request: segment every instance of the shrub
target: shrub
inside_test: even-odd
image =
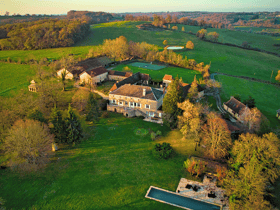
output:
[[[172,29],[174,30],[178,30],[178,26],[173,26]]]
[[[104,111],[101,116],[103,118],[108,118],[109,117],[109,113],[106,111]]]
[[[168,159],[171,155],[173,151],[173,149],[169,143],[163,142],[165,143],[159,144],[160,143],[155,144],[155,145],[152,151],[154,157],[158,158],[159,159]]]
[[[188,41],[186,45],[186,48],[189,49],[194,49],[194,45],[192,41]]]
[[[207,163],[203,162],[205,161],[197,160],[193,159],[195,158],[189,158],[191,159],[187,159],[184,163],[184,166],[188,171],[192,175],[196,174],[196,176],[202,175],[205,171]]]
[[[162,134],[162,133],[159,129],[156,133],[157,136],[161,136]]]
[[[166,41],[165,39],[163,42],[163,45],[167,45],[168,43],[167,39]]]
[[[156,136],[156,134],[157,133],[153,132],[151,134],[151,139],[154,140],[155,140]]]
[[[126,66],[122,69],[125,71],[130,71],[131,69],[127,66]]]

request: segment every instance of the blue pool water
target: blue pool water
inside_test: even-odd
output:
[[[179,206],[195,210],[219,210],[222,208],[218,206],[208,203],[207,203],[193,199],[178,195],[161,190],[153,188],[152,187],[148,195],[146,196],[148,197],[156,199],[162,201]]]

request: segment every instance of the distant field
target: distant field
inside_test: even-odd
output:
[[[275,87],[277,86],[256,82],[250,81],[243,79],[231,77],[221,75],[215,76],[222,84],[222,92],[221,96],[223,102],[229,100],[230,96],[236,94],[240,94],[242,100],[247,99],[249,95],[255,99],[257,108],[270,120],[273,126],[278,125],[279,127],[280,123],[278,119],[277,121],[276,114],[276,110],[280,109],[280,87]]]
[[[274,52],[280,54],[280,47],[276,47],[272,45],[275,44],[280,44],[280,37],[277,37],[265,35],[256,34],[252,33],[248,33],[237,31],[232,31],[225,29],[207,28],[207,32],[215,32],[219,33],[219,42],[225,43],[229,43],[241,46],[244,41],[248,42],[252,48],[253,47],[254,47],[262,49],[267,51]],[[175,24],[178,26],[178,31],[181,31],[183,26],[184,27],[186,32],[187,32],[191,31],[195,33],[199,30],[202,29],[198,26],[191,26],[179,24]],[[244,30],[249,30],[250,28],[254,28],[255,31],[260,30],[260,31],[264,28],[248,27],[244,29],[245,27],[243,27],[238,29]],[[280,29],[271,29],[272,32],[274,30],[279,32],[280,30]],[[172,23],[171,26],[172,28]]]
[[[128,66],[131,70],[134,73],[139,72],[149,74],[151,78],[155,81],[162,81],[163,78],[165,74],[168,74],[173,76],[174,79],[178,74],[179,78],[183,77],[182,78],[185,83],[191,83],[193,80],[195,75],[198,80],[203,77],[202,76],[201,73],[197,71],[174,67],[169,67],[159,70],[150,70],[133,66],[131,65],[123,65],[123,64],[115,67],[114,70],[121,71],[123,71],[124,66]]]
[[[35,71],[32,69],[30,65],[24,65],[12,64],[4,63],[0,62],[0,96],[10,96],[10,92],[13,91],[17,92],[18,90],[22,89],[27,88],[30,83],[32,76],[35,75]]]
[[[252,77],[265,80],[269,80],[273,69],[273,83],[279,66],[280,58],[275,56],[253,51],[250,51],[228,46],[218,45],[202,41],[191,35],[175,31],[162,31],[158,32],[139,30],[135,26],[144,22],[133,22],[123,21],[121,22],[115,22],[92,25],[91,29],[92,33],[82,41],[76,44],[80,46],[97,45],[102,43],[104,39],[114,39],[122,35],[126,37],[129,41],[142,42],[144,41],[148,43],[157,45],[163,48],[165,46],[161,43],[165,40],[167,40],[169,45],[185,45],[187,41],[191,40],[195,44],[195,49],[190,51],[181,52],[179,53],[186,56],[190,59],[194,59],[198,62],[203,62],[207,64],[211,62],[211,72],[221,72],[236,75]],[[270,37],[268,36],[264,36],[258,35],[262,37]]]
[[[249,30],[253,31],[257,31],[258,32],[263,31],[273,33],[280,33],[280,29],[269,28],[257,27],[240,26],[239,26],[235,26],[235,29],[245,30],[249,31]]]
[[[16,50],[0,51],[0,60],[7,60],[7,58],[9,58],[14,61],[18,62],[18,59],[21,59],[21,61],[25,61],[25,59],[29,59],[28,60],[32,59],[39,60],[42,58],[47,58],[52,60],[56,60],[70,55],[71,54],[73,54],[75,58],[76,57],[80,57],[85,58],[89,51],[89,49],[94,48],[94,46],[86,46],[82,47],[72,47],[58,48],[54,48],[38,50]]]

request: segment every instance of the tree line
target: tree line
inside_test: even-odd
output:
[[[113,40],[109,39],[104,40],[103,44],[99,46],[98,50],[90,50],[88,56],[89,57],[94,57],[102,55],[105,55],[117,61],[128,59],[136,58],[140,58],[145,60],[149,62],[158,61],[189,69],[196,70],[201,72],[204,78],[207,78],[211,75],[209,74],[210,68],[210,64],[205,65],[204,62],[198,63],[193,59],[189,59],[185,56],[184,58],[183,56],[165,48],[163,51],[159,51],[158,47],[155,45],[149,44],[145,42],[139,43],[131,41],[129,43],[123,35]]]
[[[57,19],[49,19],[45,20],[42,20],[30,22],[17,23],[13,24],[7,24],[0,27],[0,31],[5,31],[7,34],[7,38],[0,40],[0,50],[6,50],[23,49],[23,50],[40,49],[58,47],[66,47],[72,45],[86,36],[89,30],[89,25],[86,20],[81,19],[69,20],[65,19],[61,20]]]

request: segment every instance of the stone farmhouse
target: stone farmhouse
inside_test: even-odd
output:
[[[223,104],[223,108],[227,111],[237,119],[240,121],[241,121],[240,118],[242,115],[242,114],[246,108],[249,108],[241,102],[236,99],[232,96],[231,96],[230,100],[224,103]]]
[[[121,81],[133,75],[133,73],[131,72],[123,72],[111,70],[108,73],[108,79],[110,80]]]
[[[114,84],[110,90],[110,92],[111,92],[126,84],[131,84],[138,85],[136,84],[140,85],[138,84],[148,85],[150,80],[149,74],[145,74],[138,72],[132,75],[133,76],[128,77],[123,80],[118,82],[118,81]]]
[[[76,78],[77,79],[81,73],[86,72],[99,67],[104,67],[108,66],[112,62],[108,57],[104,56],[105,57],[89,58],[87,59],[79,62],[76,64],[66,69],[64,68],[57,71],[57,76],[60,77],[61,77],[62,72],[66,71],[66,79],[72,79]]]
[[[107,110],[109,111],[121,113],[127,117],[142,116],[146,118],[161,119],[162,117],[162,111],[158,109],[162,106],[164,94],[164,91],[150,87],[130,84],[125,84],[118,88],[119,89],[114,90],[109,93],[109,104],[107,104]]]
[[[81,84],[83,82],[87,84],[96,84],[100,82],[100,83],[104,81],[105,80],[107,80],[108,76],[108,71],[103,67],[97,67],[99,68],[95,68],[88,71],[85,71],[78,76],[80,76],[80,80]]]

